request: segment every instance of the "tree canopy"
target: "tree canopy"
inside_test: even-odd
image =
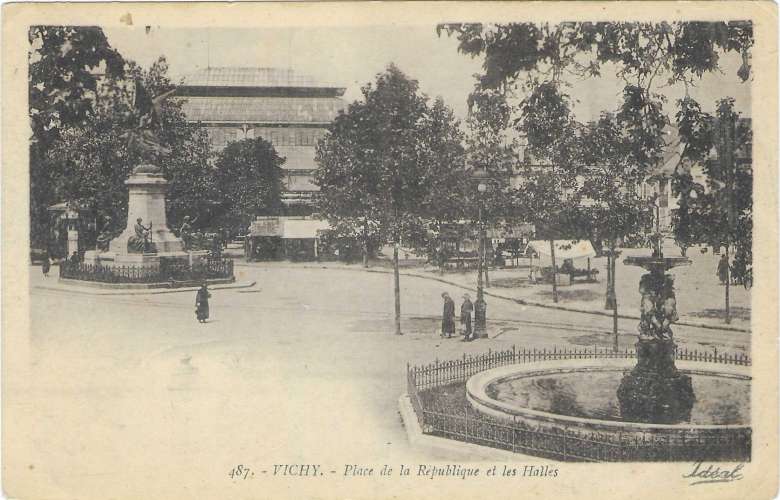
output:
[[[318,209],[334,226],[342,228],[352,221],[361,225],[353,233],[361,235],[365,254],[371,240],[394,243],[395,320],[397,334],[401,334],[398,249],[401,239],[423,251],[428,248],[428,230],[440,228],[441,221],[456,219],[463,213],[459,195],[465,191],[468,180],[464,162],[463,138],[453,114],[439,98],[431,104],[426,96],[419,92],[418,83],[391,64],[375,81],[362,87],[363,100],[354,102],[334,120],[325,136],[317,145],[316,160],[319,166],[314,178],[321,190],[318,197]]]
[[[556,175],[563,176],[561,190],[569,192],[568,199],[592,207],[579,215],[593,214],[590,224],[594,227],[608,228],[613,237],[624,235],[642,221],[640,201],[631,188],[654,175],[668,149],[666,127],[675,122],[685,147],[684,157],[703,159],[710,151],[694,138],[701,133],[702,114],[697,102],[689,96],[677,102],[677,114],[670,118],[664,111],[665,96],[659,89],[672,85],[691,86],[706,73],[721,71],[720,60],[723,53],[736,52],[743,58],[736,75],[742,82],[750,79],[750,52],[753,45],[752,25],[748,22],[614,23],[568,22],[564,23],[454,24],[441,24],[436,31],[458,37],[459,51],[471,57],[483,57],[483,72],[479,76],[474,94],[497,90],[520,100],[514,110],[517,116],[511,126],[526,139],[528,150],[535,161],[554,166]],[[579,123],[572,117],[571,100],[566,91],[572,79],[599,77],[605,70],[614,71],[614,76],[624,82],[622,99],[611,109],[605,110],[595,123]],[[537,169],[524,172],[529,179],[523,189],[539,189],[541,198],[560,189],[545,185],[553,181],[544,179],[532,180]],[[619,219],[604,220],[604,215],[616,210],[624,213]],[[607,210],[595,211],[600,205]]]
[[[426,222],[457,219],[463,211],[458,195],[463,192],[466,181],[462,132],[450,109],[438,98],[432,103],[420,92],[416,81],[409,78],[391,64],[384,73],[377,75],[376,81],[362,88],[364,100],[351,103],[345,112],[336,117],[325,137],[318,143],[316,157],[318,169],[314,177],[321,190],[318,196],[318,211],[333,222],[352,220],[370,221],[369,227],[378,230],[385,241],[395,241]]]
[[[33,141],[48,143],[57,138],[62,127],[83,125],[94,112],[100,77],[118,78],[124,75],[124,59],[108,42],[102,30],[96,27],[52,26],[32,26],[28,31],[29,42],[31,46],[29,66],[29,106]]]
[[[736,279],[743,279],[752,260],[752,197],[753,177],[751,148],[752,144],[752,129],[750,121],[743,119],[735,112],[733,99],[726,98],[718,101],[715,114],[704,113],[694,104],[688,102],[679,119],[687,125],[681,129],[681,139],[686,145],[682,166],[673,178],[673,190],[679,197],[679,207],[674,214],[674,229],[675,237],[681,245],[702,242],[713,246],[734,245],[736,252],[735,258],[740,263],[732,270]],[[704,167],[705,176],[702,182],[695,182],[689,165],[699,161]]]
[[[216,208],[214,219],[219,225],[236,230],[246,228],[256,215],[276,215],[282,212],[281,194],[283,189],[282,182],[284,158],[279,157],[272,144],[261,138],[255,138],[230,142],[217,156],[214,173],[214,188],[220,195],[220,203]]]
[[[127,189],[123,182],[141,159],[127,146],[126,133],[138,121],[131,100],[137,80],[151,93],[157,95],[174,87],[168,76],[167,62],[163,56],[146,70],[125,59],[109,45],[100,27],[33,27],[30,31],[31,50],[30,63],[30,117],[33,134],[30,151],[31,207],[31,240],[34,245],[47,245],[51,229],[48,207],[59,202],[73,203],[92,213],[94,221],[109,216],[113,230],[124,229],[127,207]],[[207,215],[213,203],[210,175],[208,139],[202,127],[187,122],[181,110],[181,102],[170,100],[163,102],[159,137],[172,153],[158,159],[158,165],[170,183],[167,208],[171,224],[175,227],[184,215]]]

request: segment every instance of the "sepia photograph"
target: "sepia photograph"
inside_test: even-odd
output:
[[[651,483],[682,496],[772,498],[777,492],[777,317],[776,6],[767,2],[724,2],[724,11],[672,9],[650,2],[631,18],[620,1],[601,8],[512,4],[421,4],[417,19],[408,4],[370,4],[111,5],[4,6],[4,51],[15,51],[4,71],[4,142],[19,146],[3,158],[4,201],[3,488],[8,498],[477,498],[498,489],[497,498],[573,496],[578,484],[600,483],[588,493],[603,498],[652,495]]]

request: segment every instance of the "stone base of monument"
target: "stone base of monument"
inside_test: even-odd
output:
[[[226,284],[235,282],[231,260],[210,260],[208,251],[203,251],[132,254],[126,254],[111,252],[87,251],[84,256],[83,263],[74,268],[68,267],[61,272],[60,281],[68,283],[79,283],[90,286],[114,288],[150,288],[195,286],[205,282],[211,284]]]
[[[637,363],[633,370],[625,374],[618,389],[617,394],[622,418],[626,421],[659,424],[675,424],[689,421],[695,399],[691,377],[678,371],[674,362],[675,343],[671,340],[651,339],[641,339],[636,343]]]
[[[161,263],[170,265],[171,264],[189,265],[190,267],[199,265],[207,261],[209,255],[209,251],[186,251],[130,254],[113,252],[110,251],[106,252],[91,250],[85,252],[83,259],[84,264],[98,265],[107,267],[124,266],[132,266],[142,268],[152,268],[159,267]]]

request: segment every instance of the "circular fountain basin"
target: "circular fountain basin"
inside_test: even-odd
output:
[[[616,392],[623,375],[634,367],[636,359],[576,359],[571,360],[546,361],[504,366],[485,371],[472,376],[466,383],[467,398],[476,410],[494,417],[522,422],[534,426],[544,425],[620,434],[677,433],[682,430],[711,430],[744,429],[750,427],[750,382],[749,367],[685,361],[676,361],[678,369],[691,377],[694,391],[697,397],[689,422],[672,425],[622,421]]]

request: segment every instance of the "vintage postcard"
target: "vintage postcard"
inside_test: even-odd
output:
[[[8,4],[3,7],[2,126],[2,483],[4,496],[21,499],[406,498],[774,498],[777,494],[778,359],[777,354],[777,6],[771,2],[345,2]]]

